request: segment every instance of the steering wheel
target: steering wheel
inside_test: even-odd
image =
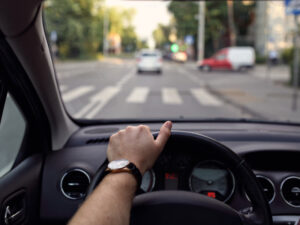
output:
[[[181,225],[186,224],[190,225],[194,224],[213,225],[272,225],[272,219],[269,205],[259,185],[253,172],[239,156],[227,147],[215,140],[200,134],[178,131],[172,131],[171,135],[165,148],[171,143],[188,143],[195,148],[204,148],[214,152],[221,159],[223,164],[231,168],[236,179],[244,186],[252,204],[252,209],[243,213],[239,212],[220,201],[197,193],[184,191],[159,191],[151,192],[139,195],[134,198],[131,214],[131,219],[130,224],[135,225]],[[88,189],[87,195],[91,193],[103,178],[104,171],[107,165],[107,160],[97,171]],[[155,138],[159,133],[154,133]]]

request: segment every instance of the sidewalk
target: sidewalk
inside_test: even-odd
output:
[[[286,85],[289,78],[287,67],[280,66],[271,68],[266,74],[266,67],[262,66],[257,66],[255,69],[247,74],[226,74],[223,78],[213,79],[207,82],[207,86],[210,91],[218,96],[226,102],[240,108],[245,114],[250,113],[251,117],[269,120],[291,121],[300,122],[300,91],[298,90],[299,97],[297,102],[298,108],[296,111],[292,110],[292,101],[293,91],[292,87]]]

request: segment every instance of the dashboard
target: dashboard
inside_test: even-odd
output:
[[[296,126],[246,123],[218,123],[175,123],[173,129],[204,134],[219,141],[230,148],[247,162],[249,167],[253,170],[270,206],[273,217],[274,224],[283,225],[297,225],[300,217],[300,128]],[[83,128],[73,135],[63,149],[49,154],[46,159],[43,175],[41,205],[41,218],[46,223],[54,222],[63,224],[72,216],[85,197],[85,191],[98,167],[106,158],[106,150],[110,134],[127,127],[127,124],[118,125],[92,126]],[[223,163],[221,158],[205,147],[197,148],[187,143],[176,143],[169,145],[160,156],[151,170],[146,172],[137,195],[147,192],[162,190],[181,190],[194,192],[214,198],[227,204],[238,211],[245,212],[251,208],[251,203],[243,186],[239,180],[234,174],[234,168],[230,168]],[[160,124],[156,123],[149,123],[148,125],[154,133],[159,130]]]

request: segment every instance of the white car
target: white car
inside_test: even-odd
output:
[[[161,73],[162,71],[162,55],[159,50],[155,50],[145,49],[147,50],[143,50],[138,54],[137,61],[137,69],[138,73],[147,72],[152,72]]]

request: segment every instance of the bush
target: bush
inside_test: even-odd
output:
[[[290,64],[290,82],[289,80],[290,85],[293,85],[294,73],[294,64],[292,61]],[[298,85],[297,85],[299,88],[300,84],[300,61],[299,59],[298,68]]]
[[[256,64],[264,64],[268,61],[267,60],[266,56],[261,56],[257,55],[256,58]]]
[[[283,50],[281,54],[281,58],[283,62],[283,63],[288,64],[290,64],[292,62],[293,58],[294,51],[293,48],[287,48]]]

